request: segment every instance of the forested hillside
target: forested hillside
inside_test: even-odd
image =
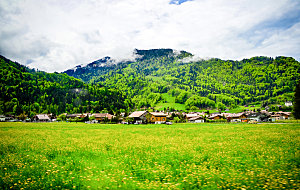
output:
[[[27,115],[31,117],[37,113],[52,113],[56,115],[67,112],[70,113],[97,112],[104,110],[112,113],[115,112],[132,107],[130,100],[122,93],[119,90],[109,89],[98,84],[89,85],[78,79],[71,77],[66,74],[39,72],[37,72],[10,60],[0,56],[0,114]]]
[[[218,109],[232,108],[238,105],[259,104],[265,105],[282,104],[286,101],[293,101],[296,84],[300,77],[300,63],[291,57],[276,57],[275,59],[267,57],[255,57],[238,61],[215,59],[192,61],[192,54],[182,51],[177,53],[170,49],[155,49],[153,50],[136,50],[137,58],[135,62],[123,62],[116,64],[108,64],[107,67],[104,61],[101,66],[87,67],[82,67],[71,75],[83,80],[91,84],[99,84],[106,87],[119,89],[131,98],[136,108],[147,107],[154,107],[157,103],[166,101],[162,94],[167,93],[175,98],[176,103],[184,104],[187,109],[220,108]]]

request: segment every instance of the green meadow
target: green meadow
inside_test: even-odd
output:
[[[108,125],[76,123],[0,123],[0,189],[138,189],[299,189],[300,185],[299,169],[300,163],[300,124],[188,124],[160,125]]]
[[[162,96],[165,101],[166,102],[161,102],[156,105],[155,108],[157,110],[164,110],[165,107],[167,110],[168,106],[170,108],[174,108],[176,110],[186,110],[186,109],[184,104],[176,103],[175,102],[175,97],[172,96],[167,93],[163,93]]]

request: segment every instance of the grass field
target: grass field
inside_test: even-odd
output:
[[[112,189],[265,189],[299,189],[300,180],[299,176],[300,156],[300,124],[264,124],[260,125],[242,124],[178,124],[169,126],[163,125],[91,125],[80,123],[0,123],[0,189]]]
[[[164,110],[164,108],[174,108],[176,110],[185,110],[185,106],[184,104],[176,103],[175,102],[175,97],[173,97],[167,93],[163,93],[162,95],[163,97],[166,101],[165,103],[161,102],[156,105],[155,108],[157,110]]]

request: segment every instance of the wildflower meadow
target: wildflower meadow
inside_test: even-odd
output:
[[[0,123],[0,189],[154,189],[300,189],[299,169],[300,163],[300,124],[205,124],[143,125],[116,125],[73,123]]]

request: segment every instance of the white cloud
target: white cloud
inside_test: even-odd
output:
[[[70,1],[66,0],[46,1],[37,1],[31,0],[17,1],[5,0],[0,2],[0,54],[24,64],[30,59],[30,66],[51,72],[56,71],[62,71],[80,64],[88,63],[106,56],[111,56],[118,59],[131,57],[133,49],[170,48],[189,51],[199,57],[216,57],[224,59],[238,59],[260,55],[274,56],[278,55],[293,56],[299,60],[300,45],[299,26],[300,19],[296,16],[288,21],[293,22],[290,27],[281,27],[279,21],[277,26],[276,21],[286,17],[288,13],[300,11],[300,3],[295,0],[235,0],[231,1],[215,0],[200,0],[188,1],[181,4],[170,4],[170,0],[83,0]],[[271,21],[274,26],[267,26]]]

